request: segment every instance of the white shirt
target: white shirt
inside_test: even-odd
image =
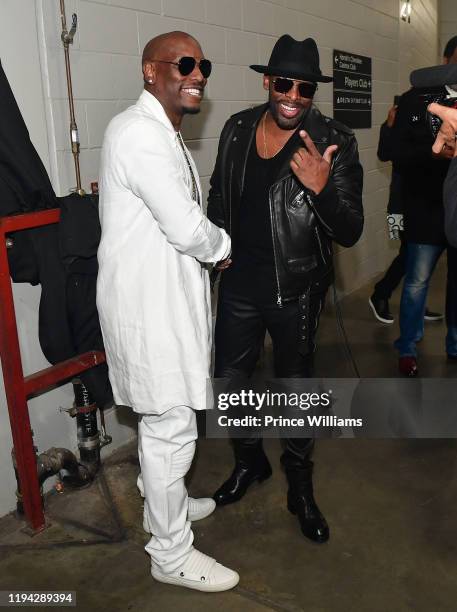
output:
[[[101,160],[99,205],[102,235],[98,253],[99,269],[97,285],[97,302],[115,403],[130,406],[137,412],[159,414],[174,406],[186,405],[198,410],[206,407],[205,389],[210,372],[211,316],[208,273],[200,262],[216,262],[225,258],[230,251],[230,237],[208,220],[198,203],[192,200],[192,182],[189,168],[173,127],[159,101],[147,91],[143,91],[137,103],[110,121],[105,135]],[[201,200],[201,189],[195,164],[187,151],[194,174]]]

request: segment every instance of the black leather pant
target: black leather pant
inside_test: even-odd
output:
[[[274,365],[274,373],[277,378],[308,378],[312,376],[313,354],[315,347],[315,337],[321,312],[324,304],[326,291],[310,296],[305,318],[298,300],[286,303],[280,308],[274,304],[266,305],[258,302],[253,295],[245,296],[236,295],[233,290],[224,290],[223,282],[219,294],[215,338],[215,377],[235,379],[249,378],[253,374],[267,330],[272,338]],[[285,468],[302,467],[309,465],[314,441],[309,438],[287,438],[283,441],[285,449],[280,461]],[[243,452],[243,447],[257,448],[262,453],[262,439],[257,437],[232,440],[236,455]],[[307,334],[305,351],[303,345],[302,326],[306,324]]]

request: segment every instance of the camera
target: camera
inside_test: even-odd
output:
[[[413,94],[408,107],[409,120],[411,124],[426,125],[431,137],[435,139],[440,129],[442,122],[440,118],[428,112],[427,108],[432,102],[448,107],[457,108],[457,66],[448,64],[419,69],[412,72],[410,76],[410,81],[413,88]],[[455,96],[448,91],[448,87],[452,90],[456,90]]]

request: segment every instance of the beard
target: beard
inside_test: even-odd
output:
[[[291,118],[287,118],[281,115],[278,108],[279,107],[279,103],[273,100],[270,95],[269,102],[269,110],[276,123],[281,129],[290,130],[296,129],[300,124],[307,113],[308,108],[303,107],[296,117]]]
[[[200,113],[201,109],[200,107],[183,107],[182,109],[183,115],[187,114],[191,114],[192,115]]]

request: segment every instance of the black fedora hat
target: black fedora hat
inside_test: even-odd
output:
[[[271,54],[268,66],[260,65],[251,65],[250,68],[262,74],[278,76],[294,79],[315,82],[329,82],[334,81],[332,77],[322,75],[319,65],[319,52],[314,38],[308,38],[302,41],[294,40],[290,35],[286,34],[279,38],[275,44]]]

